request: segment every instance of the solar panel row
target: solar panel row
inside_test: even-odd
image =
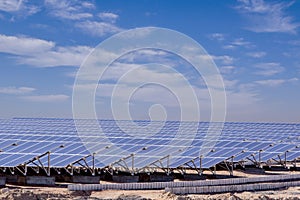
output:
[[[144,168],[154,162],[167,156],[169,168],[176,168],[192,161],[199,163],[201,157],[201,167],[208,168],[232,157],[234,162],[243,161],[250,157],[261,162],[266,162],[283,154],[287,160],[294,160],[300,156],[298,145],[300,145],[300,124],[274,123],[256,123],[226,122],[220,136],[216,142],[214,132],[220,125],[219,123],[170,121],[164,122],[150,122],[145,120],[135,121],[134,125],[129,121],[99,120],[96,127],[93,120],[79,120],[81,134],[78,133],[73,119],[39,118],[14,118],[10,120],[0,120],[0,167],[14,167],[27,162],[35,157],[51,151],[51,166],[57,168],[66,166],[90,154],[95,153],[95,166],[101,168],[123,161],[127,157],[134,155],[134,167],[138,169]],[[197,129],[191,140],[189,136],[194,130],[196,124]],[[40,162],[47,162],[47,157],[42,157]],[[97,125],[101,127],[102,133],[100,134]],[[208,129],[212,135],[207,135]],[[177,132],[181,133],[179,138]],[[201,151],[206,153],[201,155]],[[87,161],[90,166],[91,161]]]

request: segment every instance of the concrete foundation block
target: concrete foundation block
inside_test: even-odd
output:
[[[26,179],[26,184],[29,185],[35,185],[50,186],[54,186],[55,184],[55,177],[39,176],[27,176]]]
[[[22,185],[26,185],[26,178],[25,176],[13,175],[6,175],[6,183],[13,184]]]
[[[112,180],[113,182],[124,183],[129,183],[138,182],[139,180],[139,176],[123,175],[114,175],[112,176]]]
[[[150,177],[150,182],[169,182],[174,181],[174,177],[170,175],[162,174],[151,174]]]
[[[6,175],[6,182],[12,184],[16,184],[18,181],[18,176],[16,175]]]
[[[184,180],[204,180],[207,178],[205,176],[197,174],[184,174],[182,178]]]
[[[265,169],[261,168],[253,167],[246,167],[244,170],[244,172],[251,174],[264,174],[265,173]]]
[[[73,180],[72,176],[66,175],[58,175],[56,176],[55,177],[55,181],[57,182],[61,182],[66,183],[64,182],[71,183],[73,182]]]
[[[0,187],[4,187],[6,183],[6,177],[4,176],[0,176]]]
[[[72,182],[75,183],[93,184],[101,183],[100,182],[100,176],[73,176],[72,178]]]
[[[101,176],[82,176],[78,175],[74,176],[66,175],[58,175],[60,176],[56,176],[55,179],[56,182],[62,182],[75,183],[92,184],[99,184],[100,182]]]

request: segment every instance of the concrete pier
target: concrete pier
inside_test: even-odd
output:
[[[6,183],[6,177],[2,176],[0,176],[0,187],[4,187]]]
[[[91,184],[95,184],[100,183],[101,176],[90,176],[78,175],[74,176],[64,175],[59,175],[55,176],[55,181],[58,182],[63,182],[76,183]]]
[[[123,175],[113,175],[112,177],[112,181],[118,183],[130,183],[139,182],[139,176]]]
[[[28,176],[12,175],[8,175],[4,178],[6,178],[6,183],[8,183],[20,185],[32,185],[49,186],[54,186],[55,184],[55,177],[41,176]]]

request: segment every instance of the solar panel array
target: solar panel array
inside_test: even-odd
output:
[[[9,120],[0,120],[0,167],[14,167],[27,162],[32,159],[49,151],[51,152],[51,166],[57,168],[62,168],[94,152],[97,158],[94,163],[97,168],[104,168],[134,154],[134,167],[140,169],[150,165],[154,162],[163,158],[168,157],[172,158],[168,162],[168,167],[173,168],[177,168],[191,162],[200,163],[201,158],[201,168],[209,168],[230,158],[235,162],[245,161],[248,157],[261,162],[266,162],[270,159],[285,155],[285,159],[292,161],[300,157],[300,151],[298,147],[300,144],[300,124],[276,123],[243,123],[225,122],[221,135],[216,142],[214,137],[206,137],[207,132],[209,127],[218,127],[220,123],[196,122],[180,122],[176,121],[158,122],[151,122],[143,120],[134,122],[140,127],[145,127],[151,123],[156,130],[150,130],[143,132],[129,121],[98,120],[96,125],[101,127],[105,137],[99,137],[98,128],[94,126],[93,120],[81,120],[81,124],[85,126],[86,135],[79,136],[73,119],[39,118],[14,118]],[[196,135],[194,135],[191,143],[184,143],[185,138],[176,138],[177,130],[184,131],[184,134],[189,134],[196,125],[197,129]],[[203,144],[212,144],[211,146],[206,145],[207,150],[205,155],[200,155],[200,150]],[[48,157],[41,157],[41,162],[46,162]],[[87,160],[87,165],[92,165],[92,160]],[[118,126],[126,127],[126,131]],[[180,129],[183,123],[184,128]],[[166,145],[170,148],[165,149]],[[127,134],[129,130],[131,134]],[[144,131],[148,129],[143,128]]]

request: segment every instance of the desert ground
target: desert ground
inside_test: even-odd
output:
[[[53,200],[68,199],[86,200],[111,199],[152,199],[165,200],[204,199],[232,200],[237,199],[291,199],[295,200],[300,199],[300,187],[292,187],[281,190],[271,191],[259,191],[236,193],[227,193],[208,195],[197,195],[193,194],[180,196],[169,193],[162,190],[115,190],[93,191],[70,191],[66,188],[67,184],[61,184],[56,187],[42,187],[24,186],[8,185],[0,190],[0,199],[6,200],[44,200],[49,199]],[[275,175],[279,174],[300,173],[298,172],[273,172],[266,172],[262,174],[250,173],[245,173],[241,171],[235,171],[234,174],[240,177],[250,177],[269,174]],[[220,174],[227,172],[218,172]],[[110,183],[106,182],[102,181],[102,183]],[[180,181],[179,179],[174,181]]]
[[[56,188],[34,187],[7,187],[0,190],[0,199],[7,200],[47,200],[74,199],[81,200],[116,199],[125,199],[123,200],[132,199],[149,199],[166,200],[201,199],[213,199],[224,200],[231,199],[229,200],[240,199],[294,199],[292,200],[300,199],[300,187],[289,188],[284,190],[274,191],[247,192],[230,194],[230,193],[219,194],[209,195],[189,195],[179,196],[164,192],[163,190],[151,191],[128,191],[110,190],[104,191],[82,192],[71,192],[64,188]]]

